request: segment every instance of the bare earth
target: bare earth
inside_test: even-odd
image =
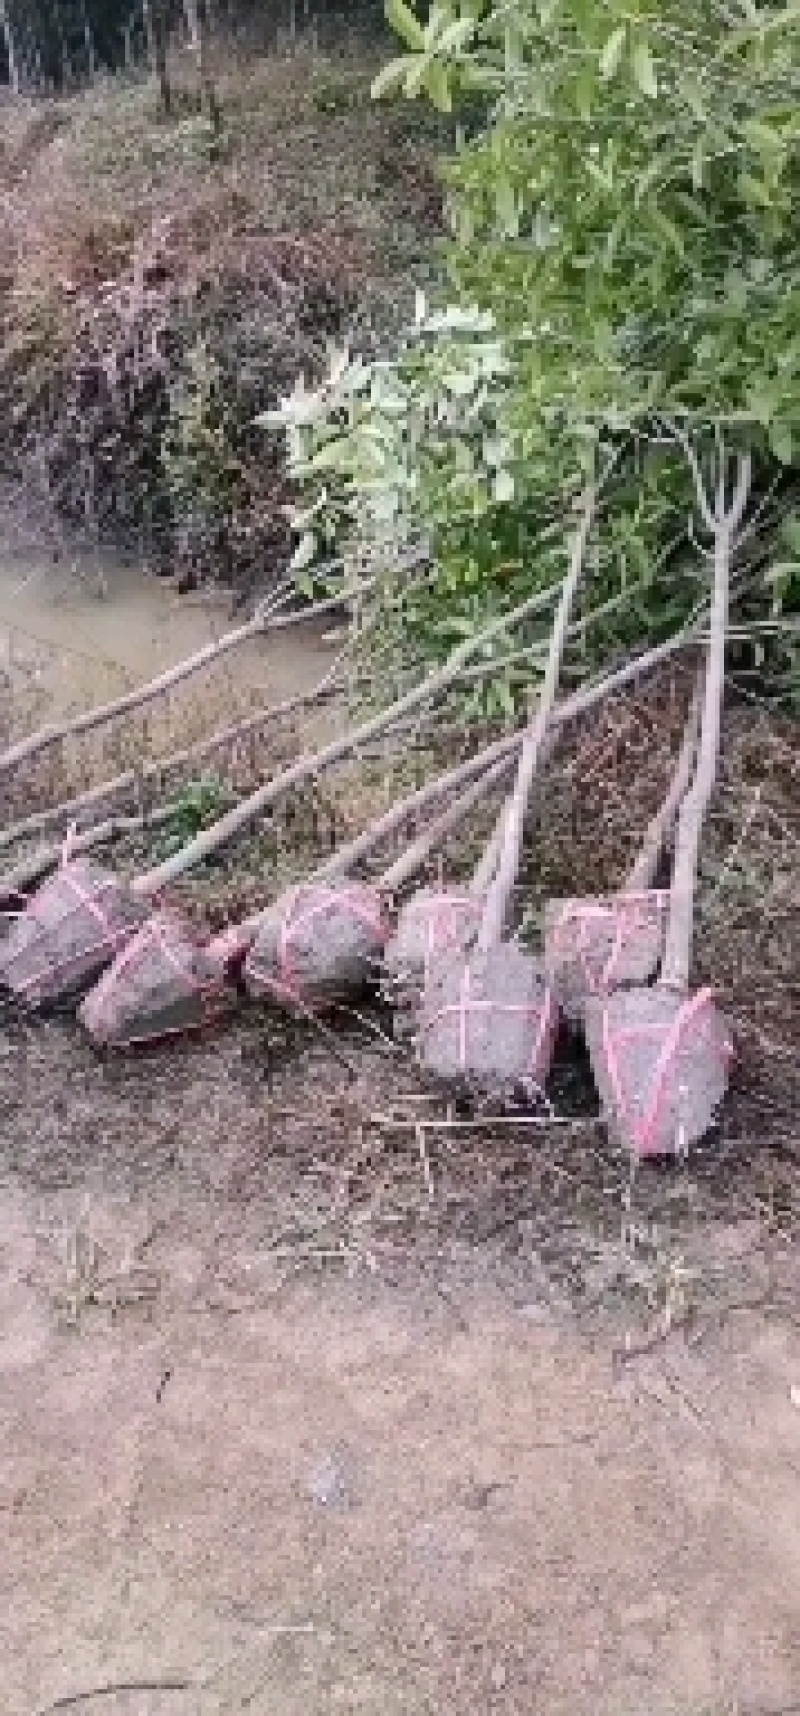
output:
[[[218,1111],[219,1155],[204,1191],[163,1164],[139,1190],[103,1191],[102,1141],[54,1188],[34,1164],[26,1189],[9,1176],[0,1202],[0,1506],[4,1547],[0,1571],[0,1649],[3,1716],[67,1709],[88,1716],[198,1716],[448,1712],[747,1713],[789,1711],[800,1693],[800,1414],[800,1339],[790,1309],[757,1294],[621,1363],[623,1324],[584,1326],[530,1273],[497,1265],[488,1249],[452,1248],[419,1273],[368,1253],[349,1268],[295,1266],[273,1236],[280,1168],[241,1178],[230,1172],[224,1098]],[[753,1235],[724,1235],[731,1280],[740,1274],[739,1250]],[[80,1129],[81,1079],[61,1111]]]

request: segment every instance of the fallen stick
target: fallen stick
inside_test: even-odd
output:
[[[687,447],[702,519],[713,540],[714,585],[698,757],[693,780],[680,808],[662,964],[658,982],[653,988],[630,987],[586,1004],[586,1040],[608,1130],[635,1158],[684,1153],[705,1133],[726,1090],[733,1047],[729,1029],[708,988],[689,994],[695,892],[702,825],[714,790],[719,756],[731,563],[738,545],[751,482],[751,460],[746,454],[738,457],[733,493],[727,498],[724,454],[720,452],[720,474],[713,503],[709,498],[694,451]]]
[[[552,900],[544,908],[544,966],[562,1013],[573,1024],[581,1023],[587,999],[632,984],[645,984],[658,967],[662,954],[669,892],[653,886],[660,859],[692,777],[702,701],[702,682],[698,682],[691,700],[680,751],[664,800],[648,825],[639,852],[620,891],[607,898]]]
[[[517,943],[502,939],[522,854],[525,818],[535,772],[540,761],[554,705],[572,605],[582,577],[597,500],[593,485],[581,497],[580,516],[551,636],[547,665],[536,708],[521,747],[515,783],[493,837],[498,859],[483,902],[475,949],[465,958],[461,949],[429,961],[420,1009],[418,1055],[423,1068],[448,1085],[508,1097],[542,1087],[549,1071],[558,1018],[554,997],[539,963]]]

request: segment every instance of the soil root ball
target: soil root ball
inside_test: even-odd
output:
[[[593,1072],[610,1135],[637,1158],[680,1155],[705,1134],[726,1091],[733,1044],[730,1030],[709,989],[688,996],[660,987],[621,991],[586,1004],[585,1029]]]
[[[418,1044],[419,1059],[424,1069],[446,1084],[465,1093],[489,1094],[505,1100],[542,1091],[549,1073],[558,1025],[558,1008],[540,964],[517,943],[510,942],[477,952],[466,962],[457,955],[444,956],[431,965],[421,1004]]]
[[[587,1000],[630,985],[644,985],[655,973],[661,960],[669,893],[655,889],[629,894],[622,893],[605,897],[548,901],[544,915],[544,961],[546,973],[555,990],[561,1010],[572,1024],[581,1023]]]
[[[228,1015],[235,1003],[235,990],[226,982],[225,963],[215,956],[214,944],[205,945],[180,912],[167,908],[154,913],[129,941],[84,1000],[78,1014],[82,1024],[96,1044],[121,1048],[134,1047],[204,1028]]]
[[[389,930],[378,891],[363,883],[328,884],[309,884],[293,889],[263,914],[255,940],[244,965],[244,980],[250,995],[270,998],[290,1010],[302,1013],[321,1011],[360,994],[378,975]]]
[[[13,923],[0,945],[0,983],[28,1007],[50,1006],[80,993],[94,982],[145,919],[150,909],[145,901],[138,899],[116,876],[82,857],[66,861],[36,892]]]
[[[465,954],[479,929],[482,901],[467,890],[424,888],[403,905],[398,916],[395,931],[385,950],[383,990],[387,1000],[396,1008],[395,1035],[406,1037],[415,1030],[425,983],[431,960],[445,954]]]

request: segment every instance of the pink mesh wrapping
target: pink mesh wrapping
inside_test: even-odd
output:
[[[482,904],[476,896],[464,890],[440,890],[424,889],[412,897],[400,910],[395,931],[386,949],[385,958],[385,991],[388,999],[406,1009],[417,1006],[433,959],[442,954],[464,952],[479,928]]]
[[[283,1005],[303,1013],[336,1003],[361,990],[376,972],[390,931],[377,890],[360,883],[308,884],[293,890],[263,915],[259,931],[245,963],[244,974],[248,989],[255,994],[266,994]]]
[[[202,1030],[229,1014],[235,998],[227,983],[224,965],[210,957],[210,951],[181,914],[167,908],[154,913],[129,941],[85,999],[78,1013],[82,1023],[96,1042],[124,1047],[134,1047]]]
[[[516,944],[508,943],[473,956],[467,961],[454,956],[432,971],[423,995],[419,1031],[419,1054],[423,1065],[442,1079],[503,1094],[515,1088],[543,1087],[549,1073],[559,1020],[556,999],[537,962]]]
[[[605,900],[573,900],[552,903],[545,913],[545,963],[548,975],[556,988],[561,1006],[571,1019],[580,1019],[587,997],[602,995],[624,984],[643,984],[656,972],[661,956],[669,895],[663,890],[648,890],[636,893],[620,894]]]
[[[115,876],[84,859],[68,859],[41,886],[12,923],[0,947],[0,981],[30,1007],[59,1000],[91,982],[133,934],[149,909]]]
[[[717,1009],[712,991],[706,988],[685,999],[659,988],[621,992],[587,1009],[587,1036],[593,1067],[606,1114],[614,1130],[638,1158],[675,1153],[699,1139],[708,1128],[724,1093],[734,1048],[730,1032]]]

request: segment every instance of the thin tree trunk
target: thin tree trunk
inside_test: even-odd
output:
[[[21,86],[20,67],[18,59],[13,29],[10,21],[7,0],[0,0],[0,26],[5,42],[8,61],[10,86],[13,92],[17,97],[21,92]]]
[[[142,7],[148,51],[148,57],[151,73],[155,78],[158,85],[162,110],[167,117],[172,113],[172,95],[167,64],[167,49],[165,19],[162,8],[163,0],[142,0]]]
[[[201,9],[202,0],[182,0],[189,36],[190,46],[196,60],[196,71],[200,105],[205,104],[215,137],[220,135],[222,125],[222,114],[208,59],[209,18],[207,5],[204,13]]]
[[[621,893],[636,893],[652,886],[663,850],[684,798],[691,782],[703,699],[703,682],[701,678],[695,686],[685,726],[681,748],[666,796],[647,827],[641,847]]]
[[[494,741],[480,752],[425,784],[401,802],[391,807],[366,835],[359,836],[348,846],[347,863],[352,867],[393,834],[411,815],[417,815],[438,798],[465,786],[478,775],[485,777],[497,764],[511,767],[524,735],[516,732]],[[553,710],[551,726],[553,743],[564,726],[588,713],[602,701],[651,672],[673,657],[692,640],[688,634],[681,632],[566,699]],[[99,807],[112,791],[135,785],[139,777],[134,770],[128,772],[103,788],[93,789],[50,812],[44,812],[25,820],[7,832],[21,838],[27,835],[47,832],[53,825],[51,818],[67,819],[87,809]],[[157,774],[167,768],[203,758],[221,739],[217,736],[195,752],[187,751],[153,765],[152,774]],[[332,870],[340,868],[340,852],[330,860]],[[240,729],[228,729],[225,737],[234,736]],[[4,833],[3,844],[10,844]],[[278,712],[264,711],[265,716]]]
[[[693,467],[703,519],[714,536],[714,582],[699,751],[694,779],[681,807],[676,838],[675,860],[660,982],[661,986],[683,993],[688,988],[691,964],[695,894],[702,825],[714,790],[719,756],[724,687],[725,656],[728,615],[730,568],[749,492],[752,462],[747,454],[737,460],[737,478],[730,505],[726,505],[724,483],[724,462],[713,513],[708,503],[695,462]]]
[[[131,768],[59,804],[31,814],[0,832],[0,852],[35,834],[44,834],[75,821],[87,812],[101,809],[123,794],[141,794],[148,784],[164,786],[171,775],[188,765],[198,765],[235,742],[262,732],[273,722],[302,708],[314,707],[343,689],[337,681],[329,684],[327,675],[311,692],[296,694],[241,721],[219,729],[195,745],[167,754],[137,768]]]
[[[371,720],[307,758],[303,758],[283,771],[158,868],[139,881],[142,892],[155,892],[216,851],[244,829],[282,796],[350,753],[371,738],[457,678],[468,644],[455,653],[443,670],[431,676],[417,689]],[[687,642],[687,633],[681,635],[605,679],[592,691],[577,695],[572,706],[572,715],[581,713],[609,691],[633,680],[644,666],[650,668]],[[518,744],[520,738],[516,735],[509,743]]]
[[[231,631],[144,685],[56,726],[40,729],[0,754],[0,776],[65,739],[90,732],[121,715],[139,710],[168,690],[173,688],[241,644],[263,633],[302,623],[337,610],[341,597],[322,600],[311,608],[285,614],[279,611],[292,599],[293,591],[287,593],[242,626]]]
[[[593,486],[582,497],[580,522],[575,536],[568,573],[564,582],[551,637],[547,665],[539,696],[536,715],[525,736],[520,757],[516,783],[504,814],[502,843],[496,872],[488,890],[479,937],[479,946],[487,949],[501,939],[509,902],[519,868],[523,844],[525,815],[532,783],[547,729],[553,711],[573,600],[582,576],[587,545],[595,511],[596,495]]]
[[[420,870],[434,847],[445,839],[487,795],[512,767],[513,757],[505,756],[479,772],[477,778],[460,790],[451,801],[380,877],[377,886],[388,892],[399,888]],[[326,880],[346,875],[363,857],[368,856],[413,815],[446,794],[446,775],[433,779],[426,787],[408,795],[377,821],[366,832],[335,852],[315,873],[315,879]]]

